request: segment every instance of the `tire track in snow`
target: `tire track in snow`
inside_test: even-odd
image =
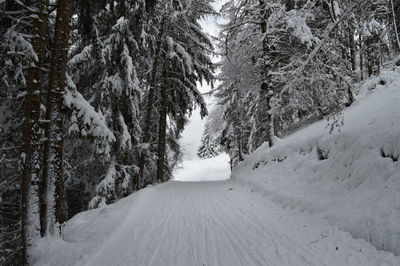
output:
[[[155,214],[156,219],[153,218],[153,223],[160,225],[158,231],[161,235],[154,250],[154,252],[149,260],[148,265],[160,265],[155,261],[159,254],[162,247],[166,242],[168,240],[175,240],[173,239],[167,239],[168,235],[171,235],[171,226],[175,226],[174,224],[170,224],[171,219],[177,210],[179,210],[178,201],[179,201],[178,197],[174,196],[170,196],[175,194],[168,191],[169,193],[162,192],[167,195],[165,202],[169,202],[171,204],[163,204],[160,202],[157,204],[163,205],[168,208],[163,208],[164,212],[161,216],[160,213]],[[152,241],[152,239],[148,237],[148,241]],[[152,230],[151,226],[149,230]],[[148,243],[149,246],[152,243]]]
[[[253,251],[253,247],[249,245],[246,239],[240,231],[232,225],[235,221],[236,217],[230,221],[225,216],[227,211],[231,211],[230,208],[223,209],[227,207],[220,201],[224,198],[217,198],[218,204],[211,204],[207,207],[215,209],[215,214],[214,218],[220,226],[221,233],[223,233],[227,241],[227,244],[231,246],[234,253],[241,265],[251,264],[252,265],[268,265],[266,260],[263,258],[262,254]],[[222,205],[224,208],[221,208]]]
[[[239,209],[238,205],[240,201],[235,204],[229,204],[230,202],[227,197],[223,197],[224,202],[218,206],[225,206],[220,210],[222,215],[220,217],[227,227],[238,236],[238,242],[244,244],[244,250],[251,250],[255,249],[256,255],[250,254],[252,259],[253,259],[252,264],[263,265],[269,265],[268,259],[271,259],[271,250],[275,251],[277,257],[274,261],[279,260],[286,265],[293,265],[293,261],[287,259],[291,257],[286,255],[292,253],[297,250],[293,246],[291,241],[285,241],[277,242],[276,240],[281,238],[281,236],[274,232],[271,228],[267,228],[262,226],[264,222],[252,214],[249,210]],[[308,260],[305,260],[300,264],[300,261],[296,260],[296,265],[323,265],[321,263],[317,263],[312,258]],[[254,233],[248,229],[256,229],[262,227],[262,230],[252,230],[256,232]],[[229,221],[228,217],[234,218],[236,222]],[[258,240],[257,246],[254,244],[255,240]],[[256,257],[260,259],[255,260]],[[254,217],[256,217],[252,223]],[[306,252],[304,249],[302,252]]]

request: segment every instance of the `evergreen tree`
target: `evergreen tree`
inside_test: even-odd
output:
[[[0,71],[0,177],[0,229],[1,233],[0,250],[0,264],[5,265],[15,265],[21,262],[21,189],[21,160],[20,162],[23,139],[22,136],[22,129],[24,114],[23,108],[24,104],[25,94],[20,92],[26,89],[26,70],[34,59],[35,53],[33,49],[27,24],[31,22],[28,11],[23,7],[12,1],[2,1],[0,4],[0,62],[1,66]],[[14,22],[18,20],[24,23],[18,24]]]
[[[166,157],[168,148],[166,143],[171,144],[169,148],[170,152],[174,151],[175,144],[186,123],[186,116],[191,113],[195,105],[199,105],[201,116],[205,116],[207,112],[203,97],[196,87],[198,82],[211,82],[213,78],[212,72],[214,67],[209,56],[212,50],[212,45],[210,40],[202,31],[198,21],[205,16],[214,13],[208,1],[201,1],[197,3],[176,1],[159,6],[167,8],[159,10],[160,16],[159,32],[157,36],[156,49],[149,89],[143,137],[143,144],[147,146],[149,153],[153,150],[151,141],[155,139],[157,143],[156,156],[153,157],[143,154],[140,163],[140,179],[144,176],[151,176],[150,172],[152,167],[145,168],[145,157],[147,157],[147,164],[151,166],[156,164],[157,171],[156,175],[158,183],[169,179],[172,172],[171,166]],[[174,129],[173,134],[168,134],[167,116],[170,122],[176,124],[170,128]],[[151,80],[158,77],[161,82],[157,84]],[[158,124],[151,118],[158,114]],[[157,112],[150,107],[157,105]],[[156,162],[152,162],[151,158],[157,158]],[[156,104],[153,103],[154,99],[158,100]],[[167,136],[173,137],[167,141]],[[156,129],[152,133],[151,128]]]
[[[234,165],[243,158],[242,154],[254,150],[265,142],[271,146],[276,136],[284,136],[298,127],[326,116],[333,116],[346,106],[351,105],[354,99],[353,84],[359,80],[358,70],[362,79],[366,75],[376,75],[379,71],[384,57],[390,53],[390,36],[383,28],[388,28],[388,18],[384,18],[383,14],[388,14],[388,1],[287,1],[277,0],[275,1],[230,1],[221,10],[227,21],[221,30],[219,49],[223,55],[220,78],[222,82],[215,95],[224,112],[225,128],[219,131],[219,141],[230,155]],[[361,41],[357,46],[356,35]]]
[[[92,131],[95,135],[89,133],[86,128],[71,131],[82,136],[95,137],[95,142],[84,144],[91,146],[92,151],[97,152],[100,156],[77,169],[70,176],[82,176],[87,180],[70,180],[74,187],[84,185],[92,200],[90,204],[93,208],[101,202],[110,202],[132,192],[136,188],[134,179],[137,174],[137,162],[139,137],[141,132],[140,123],[140,102],[142,90],[139,80],[138,65],[146,66],[147,62],[145,57],[148,44],[144,25],[138,27],[137,22],[144,21],[143,5],[134,5],[130,2],[123,1],[118,3],[113,3],[109,10],[101,8],[93,16],[92,32],[93,36],[88,43],[84,38],[77,36],[80,44],[69,62],[69,67],[71,71],[71,79],[78,91],[82,93],[86,103],[97,112],[105,124],[102,123],[109,133],[103,136],[100,130]],[[79,175],[79,171],[85,171],[84,175]],[[75,120],[78,116],[72,116],[71,121]],[[78,158],[74,152],[72,159]],[[101,178],[95,176],[98,171]],[[68,194],[73,197],[73,192]]]
[[[200,148],[198,150],[197,155],[201,158],[203,159],[212,158],[218,155],[219,153],[217,144],[211,140],[211,137],[206,133],[208,132],[204,132],[203,135]]]

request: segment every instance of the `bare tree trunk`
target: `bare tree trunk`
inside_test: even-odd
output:
[[[360,31],[359,36],[359,56],[360,74],[360,79],[363,80],[364,78],[364,49],[363,40],[363,36]]]
[[[154,100],[155,96],[155,92],[157,84],[157,80],[158,68],[160,61],[161,48],[165,29],[166,18],[164,17],[161,22],[160,27],[160,31],[157,37],[156,47],[152,69],[149,87],[149,92],[147,101],[147,105],[145,117],[145,123],[142,140],[142,143],[149,144],[150,149],[150,142],[151,136],[152,116]],[[142,179],[144,175],[145,166],[146,162],[146,153],[142,152],[139,163],[139,173],[134,181],[133,180],[134,189],[138,189],[141,187]]]
[[[356,50],[354,36],[354,30],[352,29],[353,30],[349,30],[349,40],[350,56],[350,60],[353,73],[356,69]]]
[[[164,81],[160,88],[160,92],[161,102],[159,117],[159,127],[158,144],[158,148],[157,171],[157,182],[164,182],[165,173],[166,141],[166,124],[168,108],[168,91],[167,86],[165,82],[165,71],[164,69],[163,77]]]
[[[268,44],[267,31],[268,22],[269,16],[267,8],[267,4],[266,0],[259,0],[260,10],[260,28],[263,40],[263,64],[262,75],[264,76],[264,80],[262,82],[260,90],[260,106],[264,107],[264,111],[259,114],[264,117],[261,121],[263,129],[262,135],[264,140],[268,142],[268,143],[271,148],[273,144],[274,128],[274,124],[271,105],[271,99],[273,98],[274,94],[273,90],[271,86],[270,64],[266,62],[268,62],[268,58],[270,55],[270,49]]]
[[[23,139],[24,141],[22,151],[21,200],[21,235],[22,249],[21,264],[26,266],[29,262],[30,248],[34,241],[40,238],[40,214],[39,207],[40,203],[39,194],[39,178],[40,172],[39,157],[40,143],[39,145],[40,133],[39,121],[40,117],[40,93],[43,83],[43,62],[45,54],[45,40],[47,32],[47,18],[48,20],[47,6],[48,2],[45,0],[32,1],[31,9],[34,16],[32,34],[32,46],[36,56],[35,61],[28,71],[27,78],[26,96],[24,102],[24,110]]]
[[[351,65],[351,70],[354,74],[355,73],[356,67],[356,50],[354,38],[354,29],[352,25],[348,25],[347,31],[347,38],[348,40],[347,45],[347,49],[350,51],[349,56],[349,61]],[[345,84],[347,88],[348,101],[345,106],[351,106],[354,102],[354,98],[352,90],[352,86],[348,86],[351,84],[348,84],[345,80]]]
[[[242,120],[241,108],[236,108],[234,114],[232,123],[235,141],[238,149],[238,161],[240,162],[244,160],[243,151],[243,144],[242,146],[243,139],[243,135]],[[243,97],[241,96],[239,90],[235,89],[234,87],[236,96],[233,98],[237,99],[241,99]],[[235,105],[239,105],[239,102],[235,101],[237,102],[234,102]]]
[[[393,0],[391,0],[391,5],[393,20],[394,29],[397,43],[397,46],[400,53],[400,42],[397,26],[396,15],[395,13]]]
[[[236,141],[236,144],[238,148],[238,161],[240,162],[244,160],[243,151],[242,138],[242,129],[239,121],[237,121],[234,126],[234,133]]]
[[[42,200],[43,204],[42,211],[43,231],[45,235],[49,233],[54,235],[54,223],[60,224],[64,222],[64,218],[62,214],[62,204],[64,193],[64,189],[63,180],[64,176],[63,161],[63,119],[62,115],[64,88],[65,86],[68,49],[68,45],[70,29],[69,25],[72,12],[72,0],[59,0],[57,7],[57,16],[56,20],[53,46],[48,88],[46,112],[46,120],[50,122],[46,124],[45,133],[44,160],[45,170],[43,174],[42,190],[44,193]]]

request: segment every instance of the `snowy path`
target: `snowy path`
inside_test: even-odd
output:
[[[220,181],[216,182],[170,182],[147,189],[136,200],[123,222],[100,247],[83,262],[78,263],[89,266],[114,265],[225,265],[229,266],[240,265],[308,265],[400,265],[400,259],[389,253],[378,251],[371,245],[362,240],[355,240],[349,234],[330,226],[323,220],[312,219],[306,214],[280,208],[267,200],[257,193],[251,193],[250,189],[229,181]]]

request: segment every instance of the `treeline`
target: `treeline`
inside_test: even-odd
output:
[[[284,136],[301,126],[324,117],[329,117],[331,130],[343,123],[337,115],[343,108],[352,104],[356,93],[354,84],[379,73],[384,63],[395,58],[399,52],[400,44],[398,32],[400,19],[400,1],[394,0],[241,0],[228,2],[221,11],[227,22],[223,25],[219,40],[219,48],[222,56],[220,80],[222,84],[213,92],[219,102],[208,118],[201,151],[210,150],[217,144],[230,155],[232,168],[247,155],[263,144],[273,146],[276,138]]]
[[[49,236],[60,237],[63,222],[78,212],[112,202],[152,183],[167,181],[182,154],[178,141],[191,112],[198,106],[203,117],[208,113],[202,96],[196,88],[198,82],[212,83],[214,67],[209,57],[213,50],[211,42],[199,25],[199,20],[215,13],[208,0],[191,1],[137,0],[29,0],[0,0],[0,172],[0,231],[0,265],[26,265],[32,262],[32,247],[39,238]]]

